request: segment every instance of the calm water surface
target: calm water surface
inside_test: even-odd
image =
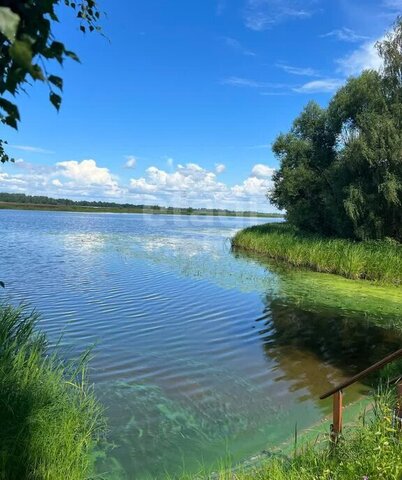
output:
[[[211,468],[229,455],[235,461],[240,461],[292,436],[296,420],[300,429],[310,425],[329,413],[330,405],[317,399],[329,386],[396,347],[399,343],[392,332],[350,319],[345,311],[307,312],[282,296],[279,276],[255,261],[231,253],[229,239],[239,229],[268,220],[225,217],[196,217],[13,211],[2,210],[0,214],[1,230],[1,279],[7,282],[6,296],[16,304],[23,299],[42,313],[41,325],[54,343],[61,338],[68,355],[81,353],[88,346],[95,345],[91,373],[98,394],[106,408],[110,429],[109,439],[115,445],[107,458],[98,464],[107,479],[145,479],[196,471],[203,465]],[[358,386],[349,396],[352,400],[365,388]]]

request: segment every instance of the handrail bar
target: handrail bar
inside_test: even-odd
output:
[[[399,350],[389,355],[366,369],[347,380],[340,384],[321,396],[320,395],[320,399],[323,400],[346,388],[371,373],[378,370],[384,366],[397,359],[402,356],[402,349]]]

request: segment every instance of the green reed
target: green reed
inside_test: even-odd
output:
[[[0,305],[0,480],[80,480],[90,478],[94,465],[94,449],[103,429],[102,411],[94,396],[92,389],[86,382],[86,357],[74,362],[63,362],[56,353],[49,355],[45,336],[36,330],[38,316],[24,308]]]
[[[375,241],[359,242],[343,239],[322,237],[302,232],[288,224],[267,224],[251,227],[238,232],[232,240],[233,247],[256,252],[271,258],[281,260],[298,267],[306,267],[315,271],[337,274],[350,279],[364,279],[399,285],[402,281],[402,245],[391,241]]]

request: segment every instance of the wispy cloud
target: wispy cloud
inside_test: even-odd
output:
[[[239,77],[233,76],[225,79],[220,82],[224,85],[228,85],[238,87],[260,88],[264,88],[265,84],[262,82],[257,81],[250,79]]]
[[[270,145],[268,144],[261,144],[257,145],[253,145],[247,148],[254,149],[266,149],[270,148]]]
[[[137,159],[135,156],[131,155],[127,155],[126,157],[125,155],[126,160],[125,165],[126,168],[130,168],[131,169],[135,168],[137,163]]]
[[[256,31],[261,31],[267,29],[280,22],[290,18],[297,19],[305,19],[311,17],[315,11],[311,8],[316,2],[316,0],[247,0],[244,15],[245,25],[249,28]]]
[[[219,15],[217,16],[222,15],[226,8],[226,0],[217,0],[216,9],[216,14]]]
[[[293,90],[298,93],[310,94],[315,93],[330,93],[335,91],[343,85],[344,79],[328,78],[327,79],[313,80],[315,81],[308,82],[303,85],[299,87],[294,88]]]
[[[399,12],[402,12],[402,0],[383,0],[383,6],[392,10],[395,10]]]
[[[10,147],[11,148],[22,151],[27,152],[35,153],[48,154],[54,154],[55,152],[39,147],[30,146],[24,145],[9,145]]]
[[[226,170],[226,166],[225,165],[221,163],[217,163],[216,165],[215,163],[215,171],[217,174],[221,174],[222,173]]]
[[[224,37],[225,44],[232,49],[243,55],[248,56],[256,56],[256,53],[246,48],[237,40],[233,38],[229,37]]]
[[[320,36],[322,38],[334,37],[335,38],[341,41],[350,42],[358,42],[363,40],[367,40],[369,38],[366,36],[360,35],[348,28],[343,27],[343,28],[333,30]]]
[[[294,75],[314,77],[319,76],[318,72],[312,68],[306,67],[305,68],[292,66],[285,64],[279,63],[275,65],[287,73]]]
[[[271,92],[269,91],[264,91],[259,93],[261,94],[259,95],[266,96],[282,96],[291,95],[291,92],[289,91]]]
[[[338,71],[346,75],[359,75],[363,70],[370,69],[379,70],[382,65],[382,61],[378,54],[376,47],[375,48],[376,41],[368,41],[370,42],[365,42],[349,54],[337,60],[336,62],[338,66]]]
[[[259,89],[268,88],[284,88],[288,86],[280,83],[274,83],[258,81],[251,79],[240,77],[233,76],[222,80],[221,82],[223,85],[227,85],[235,87],[243,87]]]

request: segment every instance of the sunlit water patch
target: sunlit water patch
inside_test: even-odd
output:
[[[108,478],[127,479],[163,478],[165,474],[176,475],[183,471],[198,471],[201,465],[212,469],[227,455],[235,462],[271,448],[291,436],[296,423],[301,430],[330,412],[330,403],[318,401],[318,396],[330,386],[400,345],[400,334],[386,323],[371,322],[369,312],[363,319],[356,316],[356,310],[336,303],[312,302],[308,292],[319,287],[319,283],[296,283],[282,271],[247,256],[231,253],[229,239],[237,230],[267,219],[87,214],[53,212],[1,211],[1,279],[7,283],[6,296],[15,303],[24,299],[42,313],[42,325],[54,343],[60,340],[66,355],[76,354],[94,344],[91,374],[98,395],[106,408],[110,430],[109,441],[113,446],[98,463],[99,472]],[[358,384],[348,392],[347,401],[353,401],[367,389]]]

